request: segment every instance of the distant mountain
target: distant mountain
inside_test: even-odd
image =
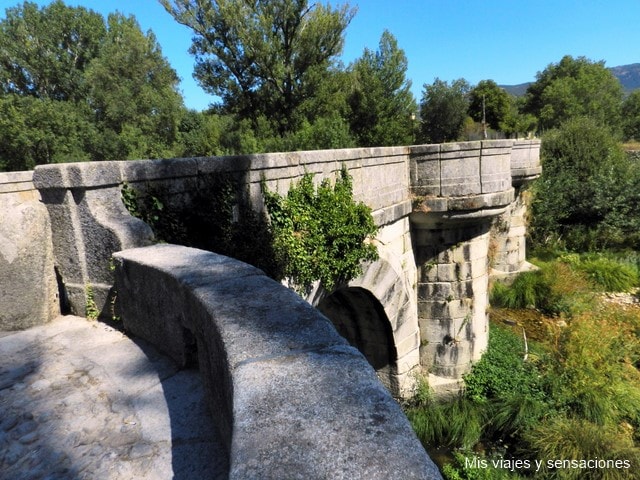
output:
[[[625,92],[629,93],[634,90],[640,88],[640,63],[635,63],[633,64],[615,67],[609,69],[620,81],[624,88]]]
[[[640,88],[640,63],[632,64],[608,68],[620,81],[626,93],[630,93],[632,91]],[[504,89],[509,93],[516,96],[521,96],[525,94],[527,89],[531,82],[514,85],[500,85],[500,87]]]

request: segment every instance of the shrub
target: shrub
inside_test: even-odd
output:
[[[305,174],[298,184],[291,185],[286,197],[268,191],[263,183],[263,192],[273,230],[275,253],[284,266],[284,275],[292,280],[300,291],[306,291],[314,281],[319,280],[327,290],[332,290],[340,283],[352,279],[361,272],[361,262],[377,259],[377,248],[368,241],[374,236],[377,230],[369,207],[353,199],[351,178],[344,167],[333,187],[327,178],[315,189],[312,174]]]

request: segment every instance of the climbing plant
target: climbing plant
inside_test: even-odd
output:
[[[342,282],[350,280],[360,274],[362,262],[377,260],[377,249],[369,240],[373,238],[377,230],[369,207],[353,199],[352,179],[344,166],[333,186],[328,178],[323,180],[316,189],[312,174],[306,173],[297,184],[292,184],[285,197],[268,190],[264,181],[262,186],[265,202],[271,222],[274,252],[283,269],[283,274],[293,282],[300,293],[308,290],[313,282],[319,280],[326,289],[332,290]]]
[[[272,242],[270,227],[264,216],[254,212],[250,205],[236,194],[238,186],[230,174],[218,174],[206,179],[199,188],[192,192],[188,202],[174,200],[175,194],[156,185],[150,184],[135,187],[126,183],[121,186],[122,202],[131,215],[141,219],[151,227],[157,241],[195,247],[235,258],[251,264],[261,269],[272,278],[280,280],[282,275],[280,266],[271,250]]]

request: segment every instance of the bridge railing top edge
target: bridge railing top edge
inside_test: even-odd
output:
[[[338,165],[342,162],[364,159],[402,157],[408,155],[408,147],[373,147],[365,148],[268,153],[245,155],[138,160],[125,160],[61,163],[37,166],[32,174],[35,185],[40,189],[69,188],[87,188],[114,185],[127,181],[132,182],[151,180],[188,177],[219,172],[243,172],[265,170],[273,168],[305,167],[332,162]]]

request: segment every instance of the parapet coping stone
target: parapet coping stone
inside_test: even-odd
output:
[[[373,369],[362,355],[339,335],[328,319],[292,291],[265,276],[260,270],[233,259],[191,248],[165,244],[116,252],[116,282],[125,327],[140,332],[151,332],[147,339],[162,349],[164,341],[173,341],[153,331],[164,328],[158,310],[164,310],[169,321],[182,323],[174,330],[189,329],[196,336],[201,368],[205,383],[217,388],[226,385],[226,392],[209,392],[212,411],[218,415],[231,414],[232,418],[220,421],[221,426],[231,425],[227,435],[232,479],[331,478],[360,479],[441,479],[439,472],[424,450],[399,406],[378,380]],[[215,371],[229,380],[211,378]],[[136,324],[156,322],[151,329]],[[203,360],[204,350],[212,354]]]
[[[406,157],[409,151],[408,147],[374,147],[342,149],[258,154],[230,156],[177,158],[145,160],[127,160],[80,162],[36,166],[33,175],[34,184],[39,189],[62,189],[102,187],[128,182],[187,177],[195,177],[199,175],[220,172],[245,172],[278,168],[305,167],[325,163],[341,163],[355,160],[365,161],[373,158],[387,159],[391,157]]]

